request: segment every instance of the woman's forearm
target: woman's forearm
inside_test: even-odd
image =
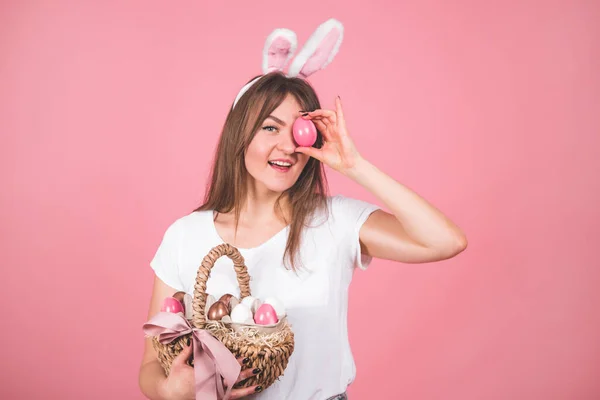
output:
[[[466,247],[466,237],[462,230],[439,210],[418,194],[383,172],[363,158],[359,158],[357,165],[345,174],[372,193],[388,207],[412,239],[423,246],[434,249],[438,249],[442,252],[453,251],[458,247],[462,248]]]
[[[139,385],[142,392],[149,400],[168,400],[161,391],[161,387],[166,377],[163,369],[158,360],[146,363],[140,368],[139,377]]]

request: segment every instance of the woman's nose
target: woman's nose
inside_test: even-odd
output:
[[[286,130],[284,134],[280,135],[280,139],[278,145],[278,146],[280,150],[290,154],[295,152],[297,145],[293,137],[293,135],[290,128],[290,131]]]

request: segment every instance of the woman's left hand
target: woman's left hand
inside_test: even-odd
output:
[[[310,156],[315,158],[341,173],[346,174],[357,164],[361,157],[356,148],[347,131],[343,114],[340,97],[336,97],[336,111],[320,109],[311,112],[301,118],[312,120],[316,127],[322,134],[324,142],[320,149],[313,147],[297,147],[296,151]]]

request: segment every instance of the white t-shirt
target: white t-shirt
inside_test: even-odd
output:
[[[310,227],[304,229],[300,250],[304,267],[297,272],[286,269],[282,261],[289,229],[289,225],[258,247],[248,249],[238,248],[244,259],[251,279],[250,286],[252,295],[262,299],[273,296],[283,302],[295,337],[295,347],[283,376],[271,386],[261,393],[255,394],[251,398],[265,400],[323,400],[346,391],[348,385],[354,381],[356,370],[348,339],[347,320],[348,290],[355,268],[366,269],[373,257],[360,254],[359,229],[371,213],[381,207],[363,201],[338,195],[328,198],[329,218],[322,212],[314,216]],[[167,229],[155,256],[150,264],[158,277],[168,285],[178,290],[193,294],[197,270],[204,257],[213,247],[223,243],[214,225],[212,211],[193,212],[178,219]],[[218,298],[226,293],[240,296],[232,261],[225,255],[216,261],[207,284],[207,292]]]

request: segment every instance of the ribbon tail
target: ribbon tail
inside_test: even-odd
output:
[[[213,362],[213,370],[215,374],[215,379],[213,380],[219,399],[227,400],[231,394],[232,387],[237,380],[241,371],[241,366],[235,357],[224,344],[215,338],[209,333],[205,331],[195,331],[201,338],[202,347]],[[226,391],[223,387],[223,384],[221,376],[228,386]]]
[[[216,396],[217,388],[216,383],[213,377],[215,374],[215,368],[213,360],[209,357],[204,356],[202,343],[194,331],[193,338],[193,344],[195,384],[196,400],[219,400]]]
[[[226,400],[225,397],[225,390],[223,386],[223,381],[220,373],[218,369],[217,370],[215,374],[215,383],[217,391],[217,395],[218,399]],[[229,389],[226,394],[229,395],[230,391]]]
[[[208,346],[203,346],[205,351],[214,362],[215,371],[214,378],[217,395],[218,400],[226,400],[229,398],[232,387],[240,373],[235,377],[233,383],[229,383],[224,374],[219,367],[219,364],[211,350]],[[228,387],[227,391],[225,390],[224,385],[224,380]]]

